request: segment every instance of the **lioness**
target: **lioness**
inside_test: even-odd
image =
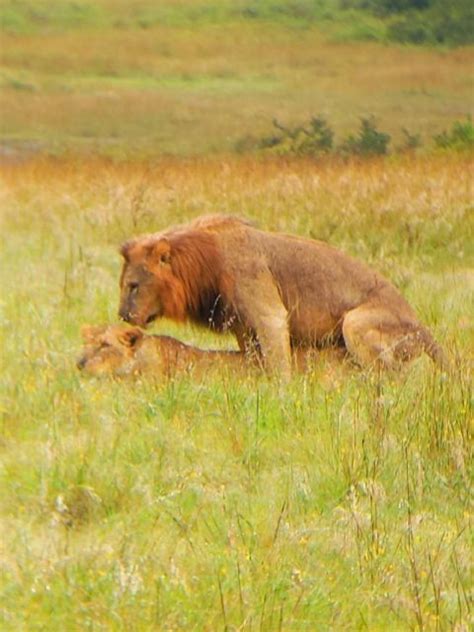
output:
[[[206,369],[217,365],[242,366],[245,362],[245,356],[238,351],[204,350],[183,343],[169,336],[144,334],[139,328],[126,328],[120,325],[100,326],[86,326],[80,329],[85,343],[85,347],[77,363],[78,368],[94,375],[106,374],[123,375],[146,373],[153,373],[163,375],[172,375],[178,371],[195,368]]]
[[[201,217],[186,226],[172,228],[160,233],[138,237],[123,244],[121,250],[124,261],[120,282],[121,292],[119,316],[126,321],[144,327],[158,317],[165,316],[178,321],[190,320],[220,332],[229,330],[234,333],[243,352],[259,351],[268,368],[289,374],[291,365],[290,347],[307,347],[330,343],[343,344],[359,363],[368,364],[376,361],[389,368],[425,351],[435,360],[442,361],[443,354],[429,332],[417,319],[413,310],[395,287],[378,272],[324,242],[259,230],[246,221],[226,216]]]

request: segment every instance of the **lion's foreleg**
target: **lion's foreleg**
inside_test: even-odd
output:
[[[291,373],[291,359],[290,342],[287,311],[281,300],[278,290],[269,272],[265,271],[253,276],[251,280],[244,280],[239,284],[236,294],[236,309],[243,327],[244,331],[249,329],[254,332],[265,366],[269,371],[278,372],[285,377],[289,377]],[[240,340],[238,335],[239,345],[246,342]]]
[[[258,340],[261,347],[265,365],[270,371],[278,371],[286,378],[290,376],[291,372],[291,358],[290,343],[286,310],[282,308],[269,313],[261,314],[259,320],[259,324],[256,331]]]

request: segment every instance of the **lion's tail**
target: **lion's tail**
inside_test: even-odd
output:
[[[430,358],[441,368],[445,370],[449,367],[449,362],[446,354],[442,347],[436,342],[430,332],[424,327],[420,332],[424,351],[425,351]]]

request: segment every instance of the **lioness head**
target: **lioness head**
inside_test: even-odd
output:
[[[157,318],[162,316],[166,316],[179,320],[184,320],[184,288],[173,270],[172,251],[170,241],[164,237],[154,236],[146,236],[124,243],[120,251],[124,259],[120,283],[121,294],[120,299],[119,315],[122,319],[132,324],[144,327]]]
[[[94,375],[106,373],[125,374],[131,370],[135,352],[142,340],[144,334],[137,328],[124,329],[123,327],[111,325],[113,326],[83,326],[81,332],[85,345],[83,352],[77,363],[78,368]]]

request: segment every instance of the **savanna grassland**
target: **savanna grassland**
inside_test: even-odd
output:
[[[0,138],[10,146],[59,153],[93,152],[117,158],[154,156],[158,153],[185,155],[229,151],[246,135],[259,137],[271,132],[273,118],[289,126],[319,114],[329,120],[340,140],[357,126],[360,116],[374,115],[381,127],[393,136],[395,145],[403,138],[402,127],[419,134],[427,145],[433,136],[473,112],[472,47],[442,48],[389,45],[383,42],[383,21],[362,11],[338,11],[336,2],[249,0],[183,0],[170,2],[106,0],[52,3],[48,0],[3,1],[0,5],[0,22],[4,27],[0,44]]]
[[[472,318],[472,166],[465,156],[434,156],[353,164],[235,160],[164,160],[146,164],[41,160],[3,169],[1,203],[3,211],[2,322],[3,377],[1,498],[2,630],[217,630],[348,630],[467,630],[471,619],[470,491]],[[327,239],[376,266],[394,280],[448,351],[452,367],[443,373],[424,357],[397,375],[379,375],[323,355],[306,374],[296,375],[287,387],[250,369],[247,375],[221,371],[199,376],[186,374],[174,379],[95,379],[80,375],[75,366],[81,324],[116,322],[120,260],[116,246],[128,236],[215,211],[245,214],[267,227]],[[234,340],[162,321],[152,328],[207,347],[234,347]]]
[[[384,19],[366,11],[339,9],[344,3],[268,0],[85,1],[0,0],[0,218],[1,224],[0,311],[2,368],[0,414],[0,623],[1,631],[166,630],[226,631],[415,630],[467,632],[473,624],[472,541],[472,366],[474,342],[474,216],[472,151],[432,150],[432,137],[472,112],[472,48],[395,46],[384,38]],[[443,371],[423,356],[398,373],[379,374],[324,352],[286,385],[256,369],[188,372],[176,377],[92,378],[80,373],[74,364],[81,348],[80,326],[117,322],[120,242],[133,235],[156,230],[209,213],[230,213],[251,218],[262,227],[327,240],[380,270],[399,287],[448,353],[449,367]],[[339,140],[368,114],[399,143],[402,127],[421,136],[423,147],[367,160],[334,154],[317,160],[235,153],[236,142],[271,134],[273,117],[290,127],[319,114],[329,121]],[[234,339],[162,320],[149,329],[207,348],[236,348]]]

